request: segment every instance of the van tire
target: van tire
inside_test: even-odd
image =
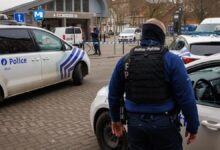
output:
[[[0,103],[4,101],[3,92],[1,90],[0,95]]]
[[[83,82],[83,74],[81,66],[83,64],[79,63],[75,66],[75,68],[72,75],[72,81],[74,85],[81,85]]]
[[[120,138],[114,136],[111,132],[111,121],[108,110],[100,114],[95,125],[95,132],[99,145],[102,150],[127,150],[127,144],[126,133]]]

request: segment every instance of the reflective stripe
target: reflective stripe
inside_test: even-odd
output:
[[[77,51],[75,55],[76,56],[73,56],[71,60],[64,68],[64,78],[68,77],[67,76],[67,72],[68,68],[70,68],[72,66],[79,56],[81,50],[79,49],[77,49]]]
[[[68,58],[60,65],[60,69],[61,79],[65,78],[64,77],[65,68],[64,68],[67,63],[68,65],[68,63],[74,55],[76,53],[77,49],[78,48],[74,48]],[[63,69],[64,69],[64,70],[63,71]]]
[[[68,77],[70,77],[71,70],[72,72],[74,68],[74,67],[73,65],[72,67],[68,69]],[[85,52],[82,52],[78,61],[82,60],[82,59],[84,56]]]

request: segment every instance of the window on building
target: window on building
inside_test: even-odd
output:
[[[59,11],[63,11],[63,3],[64,5],[63,0],[57,0],[56,3],[56,10]]]
[[[54,7],[54,1],[50,1],[52,2],[47,3],[47,8],[46,6],[47,10],[48,11],[54,11],[55,10]]]
[[[19,29],[1,29],[0,32],[0,54],[4,54],[19,53],[30,52],[34,52],[35,50],[32,39],[31,39],[29,34],[27,30]]]
[[[66,4],[65,8],[66,6],[66,11],[69,12],[73,11],[72,10],[72,0],[66,0]]]
[[[75,12],[81,12],[81,0],[75,0],[74,3],[74,8]]]
[[[83,0],[83,12],[89,12],[89,0]]]

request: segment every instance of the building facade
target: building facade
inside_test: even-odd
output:
[[[55,27],[76,26],[80,26],[84,32],[85,34],[89,32],[93,26],[99,26],[99,24],[101,28],[101,23],[103,19],[103,18],[108,17],[108,8],[106,0],[36,0],[32,2],[31,2],[12,8],[3,11],[2,13],[6,13],[9,17],[14,18],[14,13],[19,12],[24,13],[25,17],[24,23],[28,25],[36,26],[40,26],[52,31]],[[35,20],[33,16],[33,12],[36,10],[44,10],[45,12],[44,18],[41,22]],[[85,35],[86,38],[89,35]]]

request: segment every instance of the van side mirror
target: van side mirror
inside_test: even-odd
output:
[[[215,31],[214,32],[219,35],[220,35],[220,25],[218,25],[215,27]]]
[[[181,41],[180,40],[177,44],[176,49],[179,50],[183,49],[185,46],[185,42]]]

